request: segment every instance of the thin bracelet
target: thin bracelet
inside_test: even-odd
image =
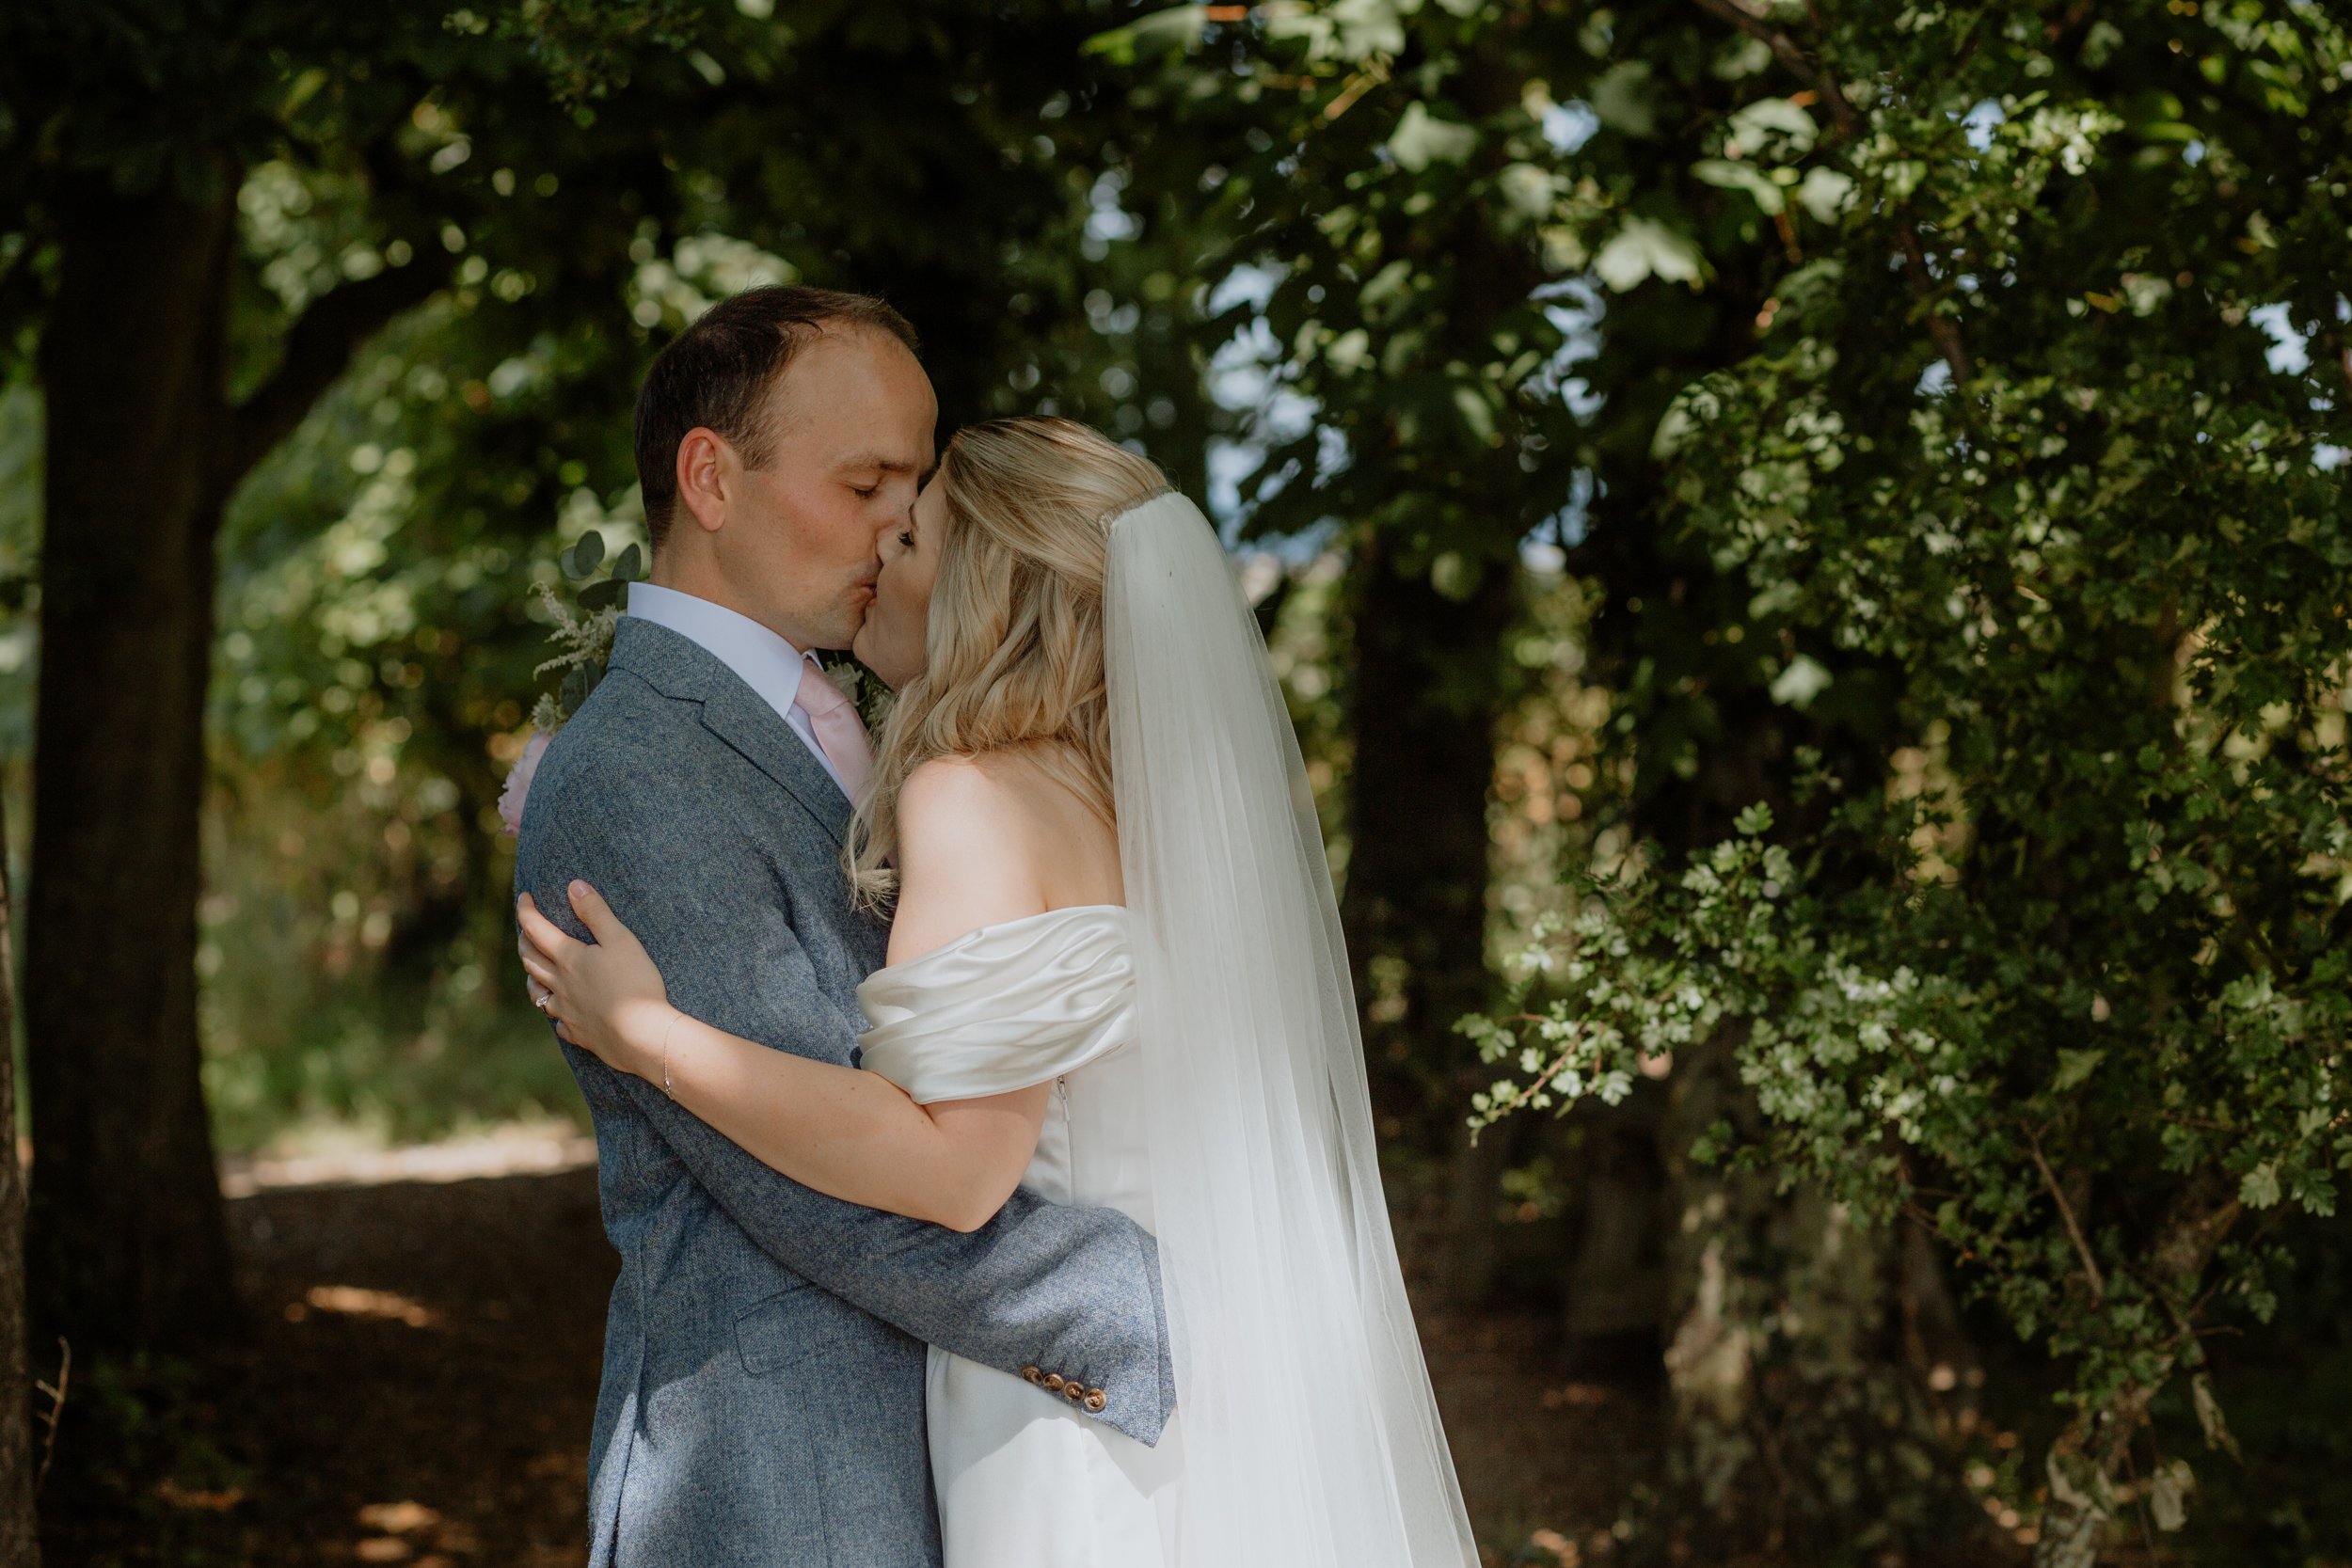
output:
[[[675,1097],[671,1075],[670,1057],[670,1047],[676,1024],[681,1015],[674,1011],[673,1021],[665,1029],[664,1039],[661,1051],[662,1084],[666,1096],[675,1101]]]

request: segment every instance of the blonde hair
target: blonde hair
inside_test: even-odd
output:
[[[1169,487],[1157,467],[1082,424],[1057,418],[1023,417],[967,425],[948,443],[938,475],[946,514],[926,627],[926,669],[901,689],[878,738],[870,786],[858,806],[847,854],[849,876],[861,902],[879,906],[896,892],[897,877],[885,863],[898,848],[898,803],[904,783],[921,763],[939,757],[1017,752],[1111,823],[1114,819],[1101,613],[1110,520]]]

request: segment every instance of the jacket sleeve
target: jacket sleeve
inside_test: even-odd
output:
[[[785,1178],[671,1101],[658,1085],[611,1069],[588,1053],[563,1045],[576,1074],[650,1122],[666,1148],[736,1225],[784,1267],[905,1332],[965,1358],[1018,1375],[1033,1367],[1104,1392],[1098,1418],[1147,1445],[1156,1444],[1173,1404],[1174,1387],[1154,1239],[1125,1215],[1106,1209],[1051,1204],[1021,1190],[989,1224],[970,1234],[834,1199]],[[849,1061],[856,1022],[823,995],[782,897],[761,908],[704,895],[688,879],[624,844],[662,841],[628,832],[627,805],[571,809],[552,800],[535,802],[516,854],[516,886],[570,935],[589,941],[564,891],[574,877],[593,884],[661,967],[674,1004],[696,1017],[762,1044],[825,1060]]]

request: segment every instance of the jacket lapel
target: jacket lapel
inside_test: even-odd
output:
[[[611,665],[635,673],[666,696],[698,704],[703,726],[793,796],[839,846],[846,841],[851,804],[809,748],[774,709],[717,657],[671,628],[625,615],[615,627]]]

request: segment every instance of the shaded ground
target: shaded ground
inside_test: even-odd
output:
[[[68,1405],[60,1450],[103,1429],[110,1452],[63,1454],[47,1539],[51,1566],[119,1563],[251,1564],[409,1563],[419,1568],[548,1568],[584,1561],[585,1450],[599,1362],[605,1299],[615,1265],[597,1219],[592,1169],[485,1179],[252,1190],[230,1205],[243,1286],[257,1321],[250,1344],[193,1376],[198,1395],[167,1430],[141,1428],[131,1390],[84,1387]],[[1595,1560],[1618,1500],[1649,1459],[1650,1419],[1645,1395],[1573,1380],[1548,1322],[1510,1316],[1464,1321],[1424,1313],[1427,1352],[1476,1526],[1491,1562]],[[1520,1553],[1535,1530],[1552,1549]]]

